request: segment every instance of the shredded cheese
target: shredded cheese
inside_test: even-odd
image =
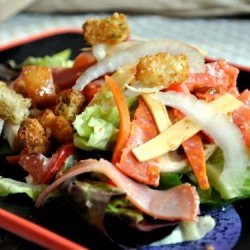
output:
[[[193,122],[187,118],[184,118],[167,129],[149,141],[133,149],[132,148],[132,152],[139,162],[143,162],[160,156],[168,152],[176,149],[186,140],[195,134],[203,128]],[[209,103],[216,112],[221,113],[227,114],[238,108],[242,105],[242,102],[237,99],[230,94],[226,94]]]

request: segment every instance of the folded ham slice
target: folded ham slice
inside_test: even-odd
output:
[[[185,184],[166,190],[162,191],[150,189],[148,186],[136,182],[124,175],[108,161],[102,159],[99,161],[92,159],[80,161],[66,173],[45,189],[39,197],[36,203],[36,207],[40,207],[43,202],[49,193],[55,189],[67,180],[78,175],[89,172],[99,172],[105,175],[111,179],[113,183],[126,192],[128,198],[133,205],[146,214],[158,219],[168,220],[172,221],[177,220],[184,221],[190,221],[195,219],[197,214],[199,211],[199,198],[194,187],[189,184]]]

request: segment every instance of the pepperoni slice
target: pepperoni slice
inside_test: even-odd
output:
[[[120,160],[116,165],[123,173],[132,178],[140,182],[150,185],[154,186],[158,186],[159,182],[159,169],[157,165],[157,159],[152,160],[144,162],[139,162],[134,156],[131,151],[134,148],[148,141],[157,135],[157,128],[153,119],[153,118],[144,101],[140,97],[138,107],[135,112],[133,122],[132,120],[130,135],[128,140],[122,153]]]

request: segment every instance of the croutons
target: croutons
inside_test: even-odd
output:
[[[62,116],[55,116],[55,115],[52,110],[48,109],[46,109],[43,113],[40,118],[40,122],[47,131],[49,131],[51,137],[52,137],[57,141],[61,143],[73,142],[73,134],[74,132],[72,127],[70,123],[67,119]]]
[[[166,87],[172,83],[180,83],[184,81],[188,77],[189,71],[189,67],[188,60],[186,56],[182,54],[173,56],[166,53],[159,53],[155,55],[146,56],[140,59],[136,67],[136,80],[140,81],[147,85],[151,87],[162,85]]]
[[[0,118],[1,118],[15,124],[20,124],[29,114],[29,108],[31,105],[31,100],[27,98],[25,98],[19,94],[18,94],[13,90],[7,87],[7,86],[4,82],[0,82]]]
[[[72,122],[75,120],[75,116],[80,113],[83,110],[85,99],[82,93],[78,91],[72,89],[68,89],[63,91],[58,94],[58,103],[54,110],[54,111],[56,115],[60,115],[67,119],[68,121]]]
[[[50,143],[49,141],[48,134],[41,124],[40,124],[38,120],[34,118],[27,118],[22,122],[20,127],[18,131],[18,137],[19,141],[24,147],[27,151],[28,154],[40,153],[45,154],[49,151],[50,147]]]
[[[19,77],[14,83],[13,88],[19,93],[25,96],[30,98],[32,101],[32,106],[37,107],[47,107],[56,104],[56,98],[55,87],[53,83],[53,79],[51,69],[47,67],[43,66],[36,66],[23,66],[21,74]]]
[[[129,35],[129,28],[127,18],[124,14],[115,13],[111,16],[103,19],[96,18],[94,19],[90,19],[85,22],[83,26],[83,32],[84,38],[89,44],[94,45],[99,43],[114,44],[119,43],[127,39]]]

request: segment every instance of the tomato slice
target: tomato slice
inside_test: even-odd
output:
[[[74,149],[74,148],[73,144],[66,144],[61,147],[53,154],[51,158],[48,158],[41,154],[34,154],[30,155],[26,154],[22,154],[18,162],[28,173],[32,176],[34,183],[41,184],[48,183],[62,167],[64,163],[68,156],[69,156],[73,153]]]
[[[159,169],[157,165],[157,159],[152,160],[144,162],[139,162],[134,156],[131,151],[135,147],[144,143],[151,139],[157,135],[157,128],[155,124],[154,120],[151,114],[143,100],[139,98],[139,103],[138,107],[135,112],[133,121],[132,121],[130,133],[128,140],[123,150],[120,158],[120,162],[115,165],[126,175],[140,182],[150,185],[154,186],[158,186],[159,182]]]

